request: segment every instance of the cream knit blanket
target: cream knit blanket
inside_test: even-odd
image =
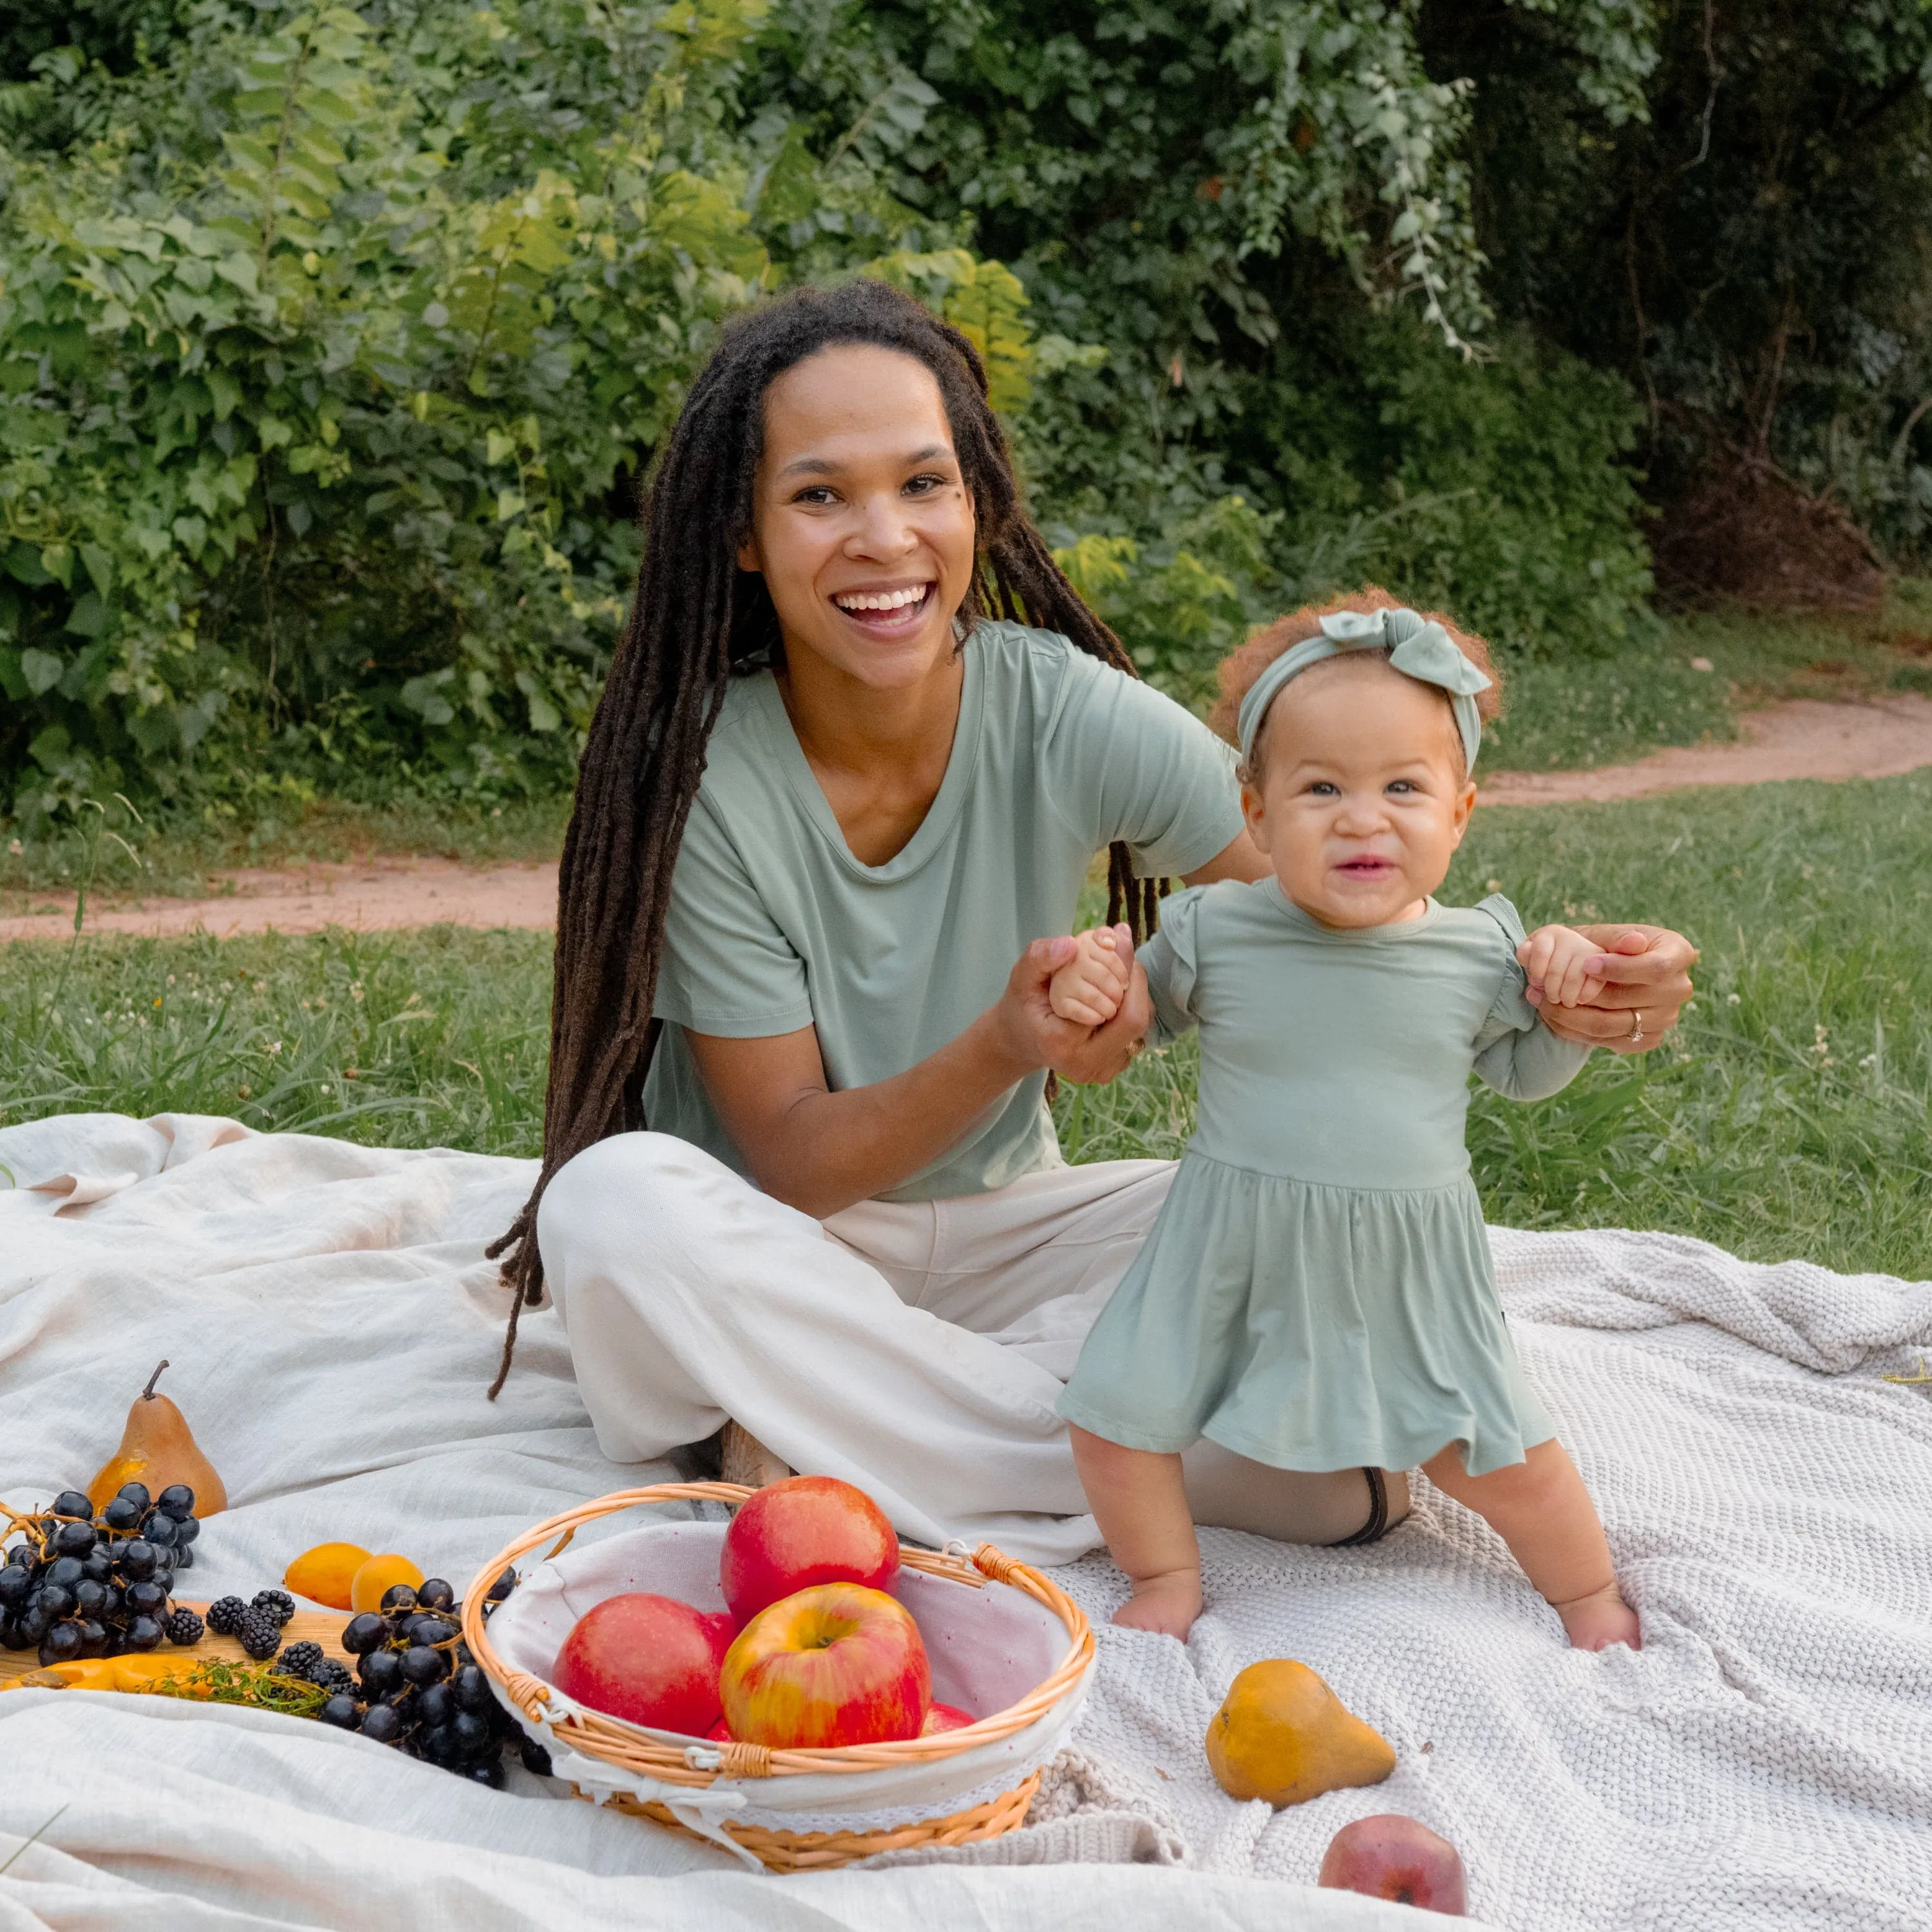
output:
[[[1307,1551],[1222,1532],[1204,1538],[1209,1607],[1190,1646],[1106,1629],[1089,1712],[1026,1833],[959,1856],[966,1869],[866,1872],[782,1886],[722,1869],[722,1856],[577,1803],[512,1802],[355,1739],[265,1717],[47,1691],[0,1696],[0,1862],[62,1804],[68,1808],[0,1882],[0,1927],[380,1926],[858,1926],[928,1922],[1162,1932],[1192,1922],[1280,1931],[1435,1922],[1306,1887],[1329,1836],[1350,1817],[1392,1809],[1420,1816],[1462,1848],[1480,1920],[1526,1932],[1923,1928],[1932,1922],[1932,1386],[1893,1382],[1932,1353],[1932,1285],[1744,1264],[1703,1244],[1657,1234],[1496,1233],[1500,1280],[1521,1354],[1598,1497],[1647,1641],[1643,1652],[1576,1656],[1484,1525],[1421,1485],[1414,1518],[1370,1550]],[[668,1472],[605,1463],[596,1450],[553,1316],[532,1318],[502,1401],[483,1402],[502,1303],[480,1252],[528,1186],[529,1163],[246,1133],[219,1120],[81,1116],[1,1130],[0,1343],[0,1498],[40,1500],[91,1473],[154,1361],[225,1474],[233,1505],[202,1537],[196,1591],[260,1587],[306,1544],[338,1536],[409,1552],[459,1582],[516,1530],[572,1502]],[[1224,1798],[1207,1778],[1200,1741],[1220,1692],[1244,1663],[1277,1654],[1309,1662],[1401,1754],[1390,1782],[1280,1814]],[[1124,1587],[1098,1557],[1059,1573],[1102,1625]]]

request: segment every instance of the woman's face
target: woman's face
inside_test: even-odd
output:
[[[772,383],[764,398],[764,448],[754,482],[752,535],[738,554],[740,567],[764,574],[794,670],[802,651],[865,686],[885,691],[919,683],[954,652],[953,620],[968,591],[975,562],[975,520],[936,380],[921,362],[896,351],[861,344],[826,348],[794,365]]]

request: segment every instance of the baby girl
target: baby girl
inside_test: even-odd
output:
[[[1223,713],[1235,707],[1244,812],[1273,877],[1195,888],[1164,902],[1160,932],[1141,952],[1162,1041],[1200,1028],[1198,1122],[1156,1226],[1093,1330],[1061,1400],[1089,1504],[1133,1592],[1116,1622],[1185,1637],[1202,1606],[1199,1552],[1183,1486],[1180,1453],[1204,1435],[1242,1456],[1286,1469],[1421,1467],[1436,1486],[1490,1522],[1580,1648],[1639,1642],[1592,1499],[1519,1364],[1502,1314],[1464,1138],[1470,1072],[1510,1099],[1536,1100],[1565,1086],[1587,1055],[1544,1028],[1526,988],[1562,1006],[1594,1000],[1595,946],[1568,928],[1546,926],[1526,940],[1516,910],[1501,897],[1464,909],[1435,901],[1472,812],[1482,716],[1497,709],[1494,670],[1482,641],[1372,593],[1275,625],[1223,666]],[[1052,988],[1056,1011],[1091,1025],[1111,1018],[1127,988],[1132,956],[1125,928],[1089,932]]]

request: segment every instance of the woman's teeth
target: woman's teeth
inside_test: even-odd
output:
[[[923,602],[931,586],[928,583],[890,591],[836,595],[832,600],[838,608],[848,612],[896,610]]]

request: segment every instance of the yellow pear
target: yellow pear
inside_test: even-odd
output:
[[[155,1497],[171,1484],[184,1484],[195,1492],[195,1516],[203,1520],[225,1509],[227,1500],[222,1481],[196,1442],[184,1417],[170,1398],[154,1393],[154,1383],[169,1364],[164,1359],[140,1396],[131,1404],[119,1448],[91,1482],[87,1492],[97,1511],[103,1508],[125,1484],[139,1481]]]
[[[1291,1660],[1266,1660],[1249,1666],[1238,1674],[1208,1727],[1205,1750],[1210,1769],[1223,1790],[1236,1799],[1263,1798],[1278,1808],[1298,1804],[1335,1789],[1378,1784],[1388,1777],[1397,1762],[1395,1751],[1378,1733],[1349,1712],[1323,1679],[1307,1666]]]

